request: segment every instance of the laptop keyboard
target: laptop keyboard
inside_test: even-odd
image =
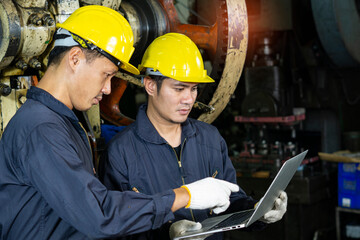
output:
[[[245,220],[249,219],[252,214],[255,211],[253,210],[249,211],[247,211],[236,213],[225,219],[216,225],[211,228],[210,230],[226,227],[227,227],[243,223]]]

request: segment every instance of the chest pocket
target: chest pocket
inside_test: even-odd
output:
[[[128,186],[128,190],[134,190],[136,189],[140,192],[146,194],[154,194],[182,186],[182,182],[176,157],[174,152],[169,151],[162,155],[159,149],[157,151],[158,155],[154,156],[150,154],[143,155],[136,159],[128,163],[128,175],[129,179]]]
[[[166,174],[165,172],[161,174],[152,166],[149,166],[149,164],[145,164],[151,159],[144,159],[134,161],[129,165],[128,174],[129,180],[127,184],[127,190],[138,192],[149,195],[161,192],[161,176]]]
[[[145,187],[142,183],[142,182],[133,177],[132,177],[129,182],[126,186],[127,190],[141,193],[146,194],[151,194],[148,188]]]
[[[206,177],[210,177],[223,178],[223,160],[220,151],[212,147],[202,144],[198,144],[198,146],[194,148],[186,149],[183,156],[183,165],[188,176],[189,180],[193,181],[201,179]]]
[[[148,189],[145,187],[143,183],[145,180],[146,179],[145,174],[143,170],[143,166],[139,165],[139,167],[137,164],[133,163],[128,166],[128,182],[126,183],[122,183],[123,189],[130,191],[138,192],[146,194],[150,194]]]

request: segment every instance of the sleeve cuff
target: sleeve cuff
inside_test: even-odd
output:
[[[173,190],[168,190],[168,191],[158,194],[154,195],[155,211],[155,217],[153,223],[152,229],[156,229],[160,227],[165,223],[175,218],[171,210],[171,208],[175,199],[175,194]]]

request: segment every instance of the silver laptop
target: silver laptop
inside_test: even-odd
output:
[[[275,200],[279,196],[280,192],[285,190],[288,184],[305,157],[308,151],[307,150],[299,154],[286,161],[282,166],[264,195],[256,206],[256,208],[215,217],[211,217],[201,222],[202,226],[202,229],[195,231],[187,232],[183,235],[179,237],[174,238],[174,240],[178,240],[192,238],[198,236],[216,233],[226,231],[238,229],[247,227],[262,217],[266,213],[273,208]]]

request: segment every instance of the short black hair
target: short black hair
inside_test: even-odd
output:
[[[58,65],[64,56],[71,48],[72,47],[70,47],[59,46],[52,49],[49,54],[48,61],[48,66],[53,65]]]
[[[169,78],[165,76],[149,75],[150,78],[155,81],[155,82],[157,86],[157,93],[159,94],[162,84],[164,79]]]
[[[50,53],[48,59],[48,66],[53,65],[58,65],[61,61],[67,52],[73,47],[76,47],[74,46],[67,47],[63,46],[58,46],[54,48],[53,48]],[[80,46],[76,46],[81,48],[85,55],[86,59],[87,62],[90,63],[96,58],[100,57],[104,57],[104,55],[100,53],[100,52],[96,50],[92,50],[84,48],[79,45]]]

